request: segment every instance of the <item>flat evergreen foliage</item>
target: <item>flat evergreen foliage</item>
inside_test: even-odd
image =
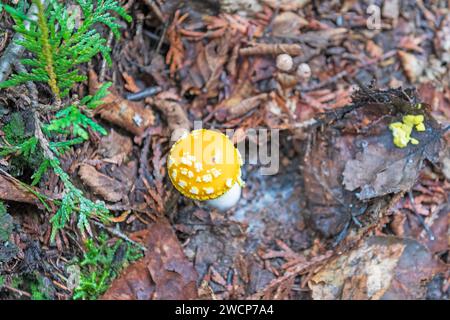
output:
[[[0,157],[13,156],[11,163],[10,170],[13,175],[19,176],[22,174],[25,167],[35,168],[39,166],[43,158],[42,154],[38,148],[38,139],[29,132],[26,132],[26,123],[22,113],[19,112],[12,113],[8,122],[3,126],[2,130],[4,133],[4,146],[0,141]]]
[[[51,238],[54,239],[57,231],[65,226],[66,223],[75,212],[78,213],[78,221],[77,225],[81,232],[83,232],[87,229],[89,230],[88,218],[93,214],[103,219],[107,218],[108,211],[104,205],[104,203],[100,201],[94,202],[84,197],[82,191],[75,187],[72,183],[67,173],[62,169],[58,160],[54,159],[49,161],[56,175],[57,174],[64,184],[65,190],[65,194],[56,213],[51,219],[53,226]]]
[[[48,0],[46,8],[42,0],[32,0],[33,5],[37,7],[37,19],[33,19],[22,12],[5,4],[4,9],[12,16],[16,24],[13,29],[24,37],[17,42],[32,54],[32,58],[22,59],[22,63],[32,69],[27,73],[23,72],[15,74],[6,81],[0,83],[0,88],[15,86],[30,81],[48,83],[57,100],[66,96],[74,84],[86,80],[86,75],[81,74],[77,67],[81,64],[88,62],[100,52],[109,64],[111,64],[110,49],[107,45],[107,41],[94,27],[100,24],[106,25],[118,38],[120,26],[116,17],[112,15],[113,11],[128,22],[132,19],[119,4],[117,0],[97,0],[95,6],[92,0],[75,0],[81,10],[82,16],[78,18],[79,10],[68,10],[65,4],[55,0]]]
[[[72,215],[77,214],[78,220],[77,224],[81,232],[89,231],[88,218],[94,215],[103,219],[109,214],[103,202],[94,202],[86,198],[81,191],[72,182],[68,174],[63,170],[59,157],[71,147],[88,139],[90,130],[105,135],[107,131],[91,118],[90,111],[102,103],[102,99],[108,94],[107,90],[111,83],[106,83],[93,95],[84,97],[79,101],[70,101],[70,91],[76,83],[85,81],[88,77],[80,72],[79,66],[91,60],[95,56],[99,54],[111,65],[110,49],[104,36],[97,30],[100,25],[106,26],[118,39],[120,32],[119,17],[131,22],[131,18],[116,0],[74,0],[71,8],[67,2],[55,0],[31,0],[31,4],[21,0],[16,7],[0,3],[0,10],[4,10],[11,15],[15,23],[14,30],[22,36],[16,43],[26,48],[27,56],[21,60],[27,71],[13,74],[10,78],[0,84],[0,89],[32,82],[46,83],[55,97],[55,107],[60,110],[53,115],[48,123],[40,123],[40,128],[48,141],[48,147],[53,155],[49,156],[36,135],[27,136],[24,132],[23,119],[12,117],[5,127],[5,144],[0,143],[0,157],[14,157],[34,170],[31,185],[37,185],[48,169],[52,169],[64,184],[64,194],[62,200],[52,200],[58,206],[58,210],[51,220],[53,228],[51,240],[53,241],[57,231],[64,227]],[[47,209],[49,209],[46,196],[35,193]],[[34,7],[36,15],[26,15],[30,5]],[[24,187],[33,192],[32,188],[24,184]]]
[[[75,138],[81,138],[86,141],[89,137],[89,133],[85,130],[89,128],[103,135],[107,134],[106,130],[86,115],[80,110],[80,105],[90,109],[94,109],[103,102],[102,100],[108,93],[107,89],[110,87],[111,83],[106,83],[98,90],[94,96],[87,96],[82,99],[78,105],[71,105],[68,107],[63,109],[56,114],[55,117],[48,125],[44,126],[43,130],[49,133],[65,134],[70,133],[65,129],[72,128],[72,133]]]

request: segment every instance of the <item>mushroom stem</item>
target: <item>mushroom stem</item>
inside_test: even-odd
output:
[[[213,207],[221,211],[226,211],[236,205],[236,204],[239,200],[241,195],[241,187],[237,181],[231,189],[230,189],[225,193],[219,197],[214,199],[208,200],[206,202],[209,206]]]

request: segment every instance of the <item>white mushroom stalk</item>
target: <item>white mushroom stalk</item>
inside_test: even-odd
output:
[[[206,203],[210,206],[216,208],[220,211],[226,211],[230,209],[235,206],[238,202],[241,196],[241,191],[242,189],[239,183],[235,183],[233,187],[220,197],[211,200],[207,200]]]

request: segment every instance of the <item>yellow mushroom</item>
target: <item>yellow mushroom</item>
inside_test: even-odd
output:
[[[393,136],[393,141],[396,146],[400,148],[403,148],[407,146],[411,139],[410,134],[411,136],[412,126],[400,122],[396,122],[391,124],[389,128],[391,129]]]
[[[405,115],[403,118],[403,123],[413,126],[414,125],[418,125],[424,122],[424,116],[422,115]]]
[[[422,132],[426,130],[424,123],[420,123],[415,126],[415,127],[418,132]]]
[[[389,128],[392,132],[393,136],[393,142],[397,147],[402,148],[406,147],[410,141],[414,145],[420,144],[417,139],[411,137],[413,127],[415,127],[416,131],[421,132],[426,130],[424,123],[424,115],[406,115],[402,117],[402,122],[397,122],[390,124]]]
[[[244,183],[241,179],[241,171],[242,159],[238,150],[225,135],[217,131],[202,129],[192,131],[179,139],[172,147],[169,154],[167,163],[169,176],[172,183],[177,190],[185,196],[189,198],[202,201],[206,201],[208,204],[221,210],[227,210],[236,204],[240,197],[242,187]]]

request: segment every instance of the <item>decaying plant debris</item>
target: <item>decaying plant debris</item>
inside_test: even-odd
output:
[[[369,29],[367,8],[371,1],[345,1],[339,2],[251,0],[191,1],[166,0],[146,1],[116,1],[115,28],[99,23],[96,27],[103,50],[81,63],[70,61],[81,77],[63,94],[46,78],[0,89],[0,299],[371,299],[449,299],[450,288],[449,257],[450,173],[449,134],[450,114],[450,7],[430,1],[380,1],[381,26]],[[259,170],[268,163],[250,163],[250,154],[244,154],[243,179],[247,182],[238,205],[224,214],[181,196],[172,186],[166,172],[167,155],[175,138],[194,127],[194,121],[202,121],[203,128],[234,129],[232,140],[236,143],[245,141],[249,149],[273,140],[280,153],[278,173],[266,176]],[[0,80],[6,80],[11,72],[16,74],[33,67],[18,59],[37,57],[12,43],[17,33],[9,9],[0,11]],[[424,131],[412,130],[405,147],[396,146],[391,125],[410,115],[423,117]],[[269,133],[268,138],[251,136],[251,129],[279,129],[279,141]],[[77,27],[84,22],[82,11],[73,20]],[[60,208],[72,208],[71,215],[61,216]],[[76,12],[80,2],[64,1]],[[111,48],[112,63],[109,67],[106,47]],[[36,13],[35,5],[23,14]],[[119,8],[126,9],[132,21]]]
[[[333,236],[342,231],[351,220],[363,215],[368,205],[373,205],[370,200],[377,201],[382,197],[410,190],[415,183],[425,160],[437,162],[442,145],[442,130],[425,107],[417,109],[418,102],[413,92],[400,90],[378,91],[365,88],[366,92],[362,90],[355,95],[352,104],[324,115],[322,120],[312,129],[305,152],[304,165],[304,184],[308,205],[309,219],[314,227],[326,236]],[[394,144],[389,125],[410,112],[417,112],[424,115],[427,130],[419,135],[419,144],[401,149]]]
[[[425,247],[414,240],[391,237],[370,237],[358,248],[332,262],[312,277],[310,284],[314,299],[355,299],[360,300],[375,299],[399,299],[403,300],[410,299],[423,299],[426,295],[426,289],[423,284],[428,282],[435,274],[444,269],[444,265],[439,265]]]
[[[115,281],[110,288],[102,298],[106,300],[127,299],[142,299],[146,300],[153,299],[193,299],[197,298],[196,282],[197,278],[197,274],[193,267],[186,258],[172,228],[167,221],[162,221],[152,225],[149,229],[144,230],[141,234],[135,236],[141,237],[146,246],[150,249],[142,260],[126,269],[123,276]],[[141,277],[143,273],[148,275],[144,278]]]

